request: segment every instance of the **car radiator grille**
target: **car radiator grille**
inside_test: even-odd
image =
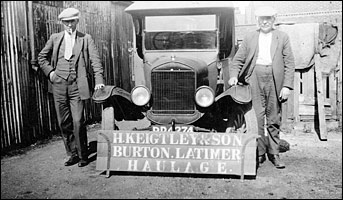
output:
[[[194,104],[195,82],[195,73],[189,70],[185,71],[179,70],[175,71],[165,70],[160,70],[152,72],[152,95],[153,101],[152,112],[156,114],[190,114],[194,113],[195,106]]]

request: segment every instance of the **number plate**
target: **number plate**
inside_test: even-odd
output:
[[[153,125],[152,127],[152,131],[166,132],[170,132],[173,131],[172,126],[170,125],[166,126],[160,125]],[[194,126],[182,125],[176,125],[175,127],[175,131],[180,132],[194,132],[193,127]]]

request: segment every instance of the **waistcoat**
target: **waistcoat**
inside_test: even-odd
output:
[[[75,58],[74,47],[76,46],[75,43],[72,51],[72,55],[69,61],[64,58],[65,46],[65,39],[63,39],[62,43],[61,43],[58,55],[57,63],[55,73],[59,76],[67,80],[70,74],[73,74],[76,78],[76,71],[74,62],[73,62]]]

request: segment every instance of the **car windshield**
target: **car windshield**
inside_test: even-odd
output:
[[[145,49],[150,50],[166,50],[189,49],[215,49],[217,41],[216,24],[216,19],[215,15],[187,15],[185,16],[154,16],[146,17],[145,28]]]

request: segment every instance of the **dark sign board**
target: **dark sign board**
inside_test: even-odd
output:
[[[98,134],[96,170],[146,172],[185,173],[206,174],[248,175],[256,175],[256,135],[237,133],[216,133],[194,132],[163,132],[141,131],[125,131],[101,130]]]

